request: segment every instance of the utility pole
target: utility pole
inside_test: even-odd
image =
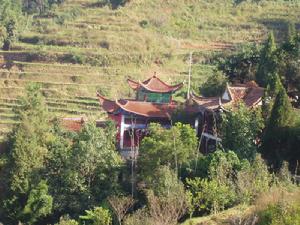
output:
[[[191,80],[191,76],[192,62],[192,54],[194,53],[190,52],[189,65],[189,69],[188,80],[188,84],[187,99],[191,98],[190,97],[190,92]]]

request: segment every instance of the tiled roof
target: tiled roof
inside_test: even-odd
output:
[[[264,89],[258,86],[256,82],[255,81],[251,81],[244,84],[238,84],[233,86],[229,86],[227,87],[231,98],[233,103],[240,101],[243,101],[247,107],[254,107],[260,102],[262,97],[263,97],[264,91]]]
[[[205,108],[212,110],[214,110],[221,106],[228,106],[236,103],[240,101],[244,102],[247,107],[255,107],[260,102],[262,98],[264,93],[264,89],[258,86],[255,82],[256,81],[251,81],[245,84],[239,84],[231,86],[227,86],[226,92],[227,90],[229,95],[230,100],[221,99],[218,97],[208,97],[210,98],[201,97],[193,95],[192,98],[196,104]]]
[[[131,100],[127,100],[123,99],[114,101],[109,100],[99,94],[98,95],[100,103],[100,104],[104,110],[110,113],[116,112],[117,110],[121,109],[127,112],[132,113],[143,116],[148,117],[165,118],[169,118],[178,105],[173,103],[167,104],[163,104],[147,102]]]
[[[221,99],[218,97],[207,97],[197,96],[193,94],[191,96],[193,101],[198,105],[205,108],[212,110],[214,110],[220,107],[221,105]]]
[[[142,82],[137,82],[130,79],[127,80],[129,86],[135,90],[136,90],[142,87],[147,90],[153,92],[164,93],[173,92],[179,89],[183,86],[183,83],[180,83],[176,85],[169,85],[164,82],[155,75],[150,78]]]
[[[117,101],[118,106],[124,110],[125,111],[139,115],[147,117],[166,118],[170,118],[172,114],[177,107],[177,104],[161,104],[157,103],[145,102],[129,100],[121,100]]]
[[[246,106],[251,107],[255,107],[261,100],[264,94],[264,89],[259,87],[255,88],[251,88],[249,89],[247,94],[243,99],[244,102]]]
[[[110,113],[111,113],[117,110],[119,107],[116,103],[116,101],[113,101],[106,98],[97,92],[97,96],[98,96],[101,107],[106,111]]]
[[[79,117],[75,118],[63,118],[61,122],[61,124],[64,128],[68,130],[77,132],[80,131],[84,124],[85,123],[85,119],[82,117]]]
[[[247,88],[246,87],[234,86],[228,86],[227,89],[230,95],[232,101],[235,102],[236,102],[244,98],[246,94],[247,90]]]

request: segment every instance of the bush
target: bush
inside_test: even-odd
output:
[[[227,80],[223,73],[216,71],[215,74],[208,78],[206,82],[200,87],[200,93],[204,96],[209,97],[216,96],[220,96],[225,91],[226,85]]]
[[[101,48],[109,49],[110,45],[108,41],[101,41],[99,44]]]
[[[145,28],[149,26],[149,22],[147,20],[143,20],[139,22],[139,25],[143,28]]]
[[[249,164],[245,166],[242,170],[237,173],[237,182],[236,180],[237,195],[239,196],[240,202],[247,203],[251,203],[256,197],[265,192],[269,191],[269,190],[271,186],[272,177],[268,170],[268,168],[266,164],[260,155],[256,155],[256,157],[254,161],[251,165]]]
[[[215,180],[212,180],[196,178],[194,180],[190,179],[187,180],[188,189],[188,197],[192,210],[190,210],[192,214],[195,210],[197,212],[204,213],[211,212],[216,213],[226,208],[227,207],[232,206],[236,199],[234,190],[230,186],[223,184],[221,184]]]
[[[99,0],[96,5],[101,6],[109,5],[113,8],[111,9],[116,9],[122,6],[125,6],[126,3],[130,2],[130,0]]]
[[[300,205],[299,203],[291,204],[284,204],[278,203],[274,205],[270,205],[264,210],[259,213],[259,225],[293,225],[300,224]]]
[[[55,224],[58,225],[78,225],[80,224],[76,221],[72,219],[71,220],[69,216],[64,216],[60,218],[59,223]]]
[[[105,209],[101,207],[96,207],[92,210],[85,210],[86,214],[86,215],[80,217],[81,220],[84,221],[84,224],[99,225],[111,225],[112,223],[112,218],[110,213],[108,209]]]

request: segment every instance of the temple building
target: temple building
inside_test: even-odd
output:
[[[164,82],[155,75],[150,78],[142,82],[136,81],[129,79],[127,81],[129,85],[136,93],[136,99],[130,99],[110,100],[98,93],[97,94],[101,106],[107,113],[109,118],[116,122],[118,130],[117,139],[118,147],[124,157],[130,157],[132,153],[132,149],[138,146],[141,139],[147,134],[147,126],[152,122],[160,123],[163,126],[167,128],[171,126],[171,118],[172,114],[177,107],[177,103],[172,99],[172,95],[183,86],[183,83],[175,85],[169,85]]]
[[[235,105],[239,102],[243,102],[248,109],[254,108],[262,104],[262,98],[264,94],[264,89],[258,86],[253,80],[245,84],[239,84],[231,86],[227,85],[226,89],[221,97],[203,97],[192,94],[191,98],[196,106],[196,111],[198,112],[195,118],[195,128],[197,133],[200,138],[201,145],[200,147],[202,152],[206,154],[215,150],[217,145],[221,140],[218,136],[217,127],[220,121],[220,114],[229,110]]]
[[[130,79],[127,80],[129,86],[135,91],[136,95],[135,99],[128,99],[110,100],[98,93],[97,93],[101,106],[107,113],[109,118],[115,121],[118,129],[117,140],[118,147],[121,153],[125,158],[132,157],[132,150],[139,146],[140,141],[147,133],[147,128],[150,122],[155,122],[160,124],[167,129],[171,126],[171,119],[174,112],[178,113],[179,104],[173,100],[173,94],[183,86],[183,83],[175,85],[169,85],[164,82],[155,75],[150,78],[142,82],[134,81]],[[238,102],[242,102],[250,109],[261,105],[264,89],[260,87],[253,81],[243,84],[228,86],[221,97],[204,97],[191,94],[189,99],[185,103],[183,109],[189,120],[190,125],[195,129],[199,139],[201,152],[207,154],[215,150],[218,144],[222,141],[218,134],[218,126],[221,120],[221,113],[231,110]]]

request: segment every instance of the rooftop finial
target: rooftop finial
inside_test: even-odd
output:
[[[156,77],[156,72],[155,70],[153,77]]]

